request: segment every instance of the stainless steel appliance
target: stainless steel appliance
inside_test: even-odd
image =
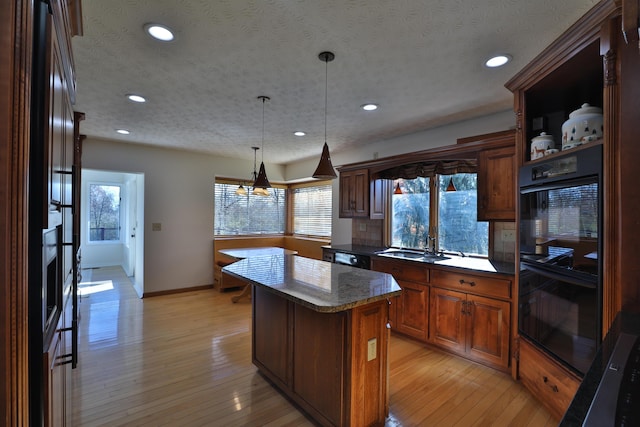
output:
[[[601,233],[602,227],[602,152],[600,144],[545,160],[524,165],[520,170],[520,265],[518,326],[520,335],[527,337],[543,350],[577,373],[585,374],[601,342],[601,290],[602,264],[600,255],[602,251]]]

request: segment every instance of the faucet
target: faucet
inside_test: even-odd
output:
[[[436,239],[436,238],[429,235],[426,236],[425,247],[425,254],[430,254],[435,255],[436,251],[435,245]]]

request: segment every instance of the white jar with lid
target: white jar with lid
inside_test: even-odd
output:
[[[592,106],[585,102],[582,107],[569,114],[569,118],[562,126],[562,150],[570,149],[580,144],[603,138],[603,120],[602,109],[597,107]]]
[[[538,136],[532,138],[530,153],[530,159],[535,160],[544,157],[546,150],[555,149],[555,143],[552,135],[549,135],[543,132]]]

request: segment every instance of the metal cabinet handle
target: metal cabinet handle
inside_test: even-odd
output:
[[[476,286],[476,283],[473,281],[467,281],[463,279],[460,279],[459,282],[462,286],[462,284],[467,284],[472,287]]]

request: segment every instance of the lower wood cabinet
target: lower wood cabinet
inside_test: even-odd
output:
[[[579,386],[581,381],[576,375],[565,368],[524,339],[519,338],[519,376],[522,383],[532,394],[538,398],[556,419],[560,419],[570,404]]]
[[[432,286],[431,291],[430,320],[430,339],[432,343],[458,354],[497,368],[507,370],[509,363],[510,317],[510,302],[439,288]]]
[[[400,280],[397,281],[402,290],[402,294],[396,298],[396,304],[395,323],[391,325],[395,330],[402,333],[424,341],[428,340],[428,321],[429,299],[429,286],[422,284]]]

